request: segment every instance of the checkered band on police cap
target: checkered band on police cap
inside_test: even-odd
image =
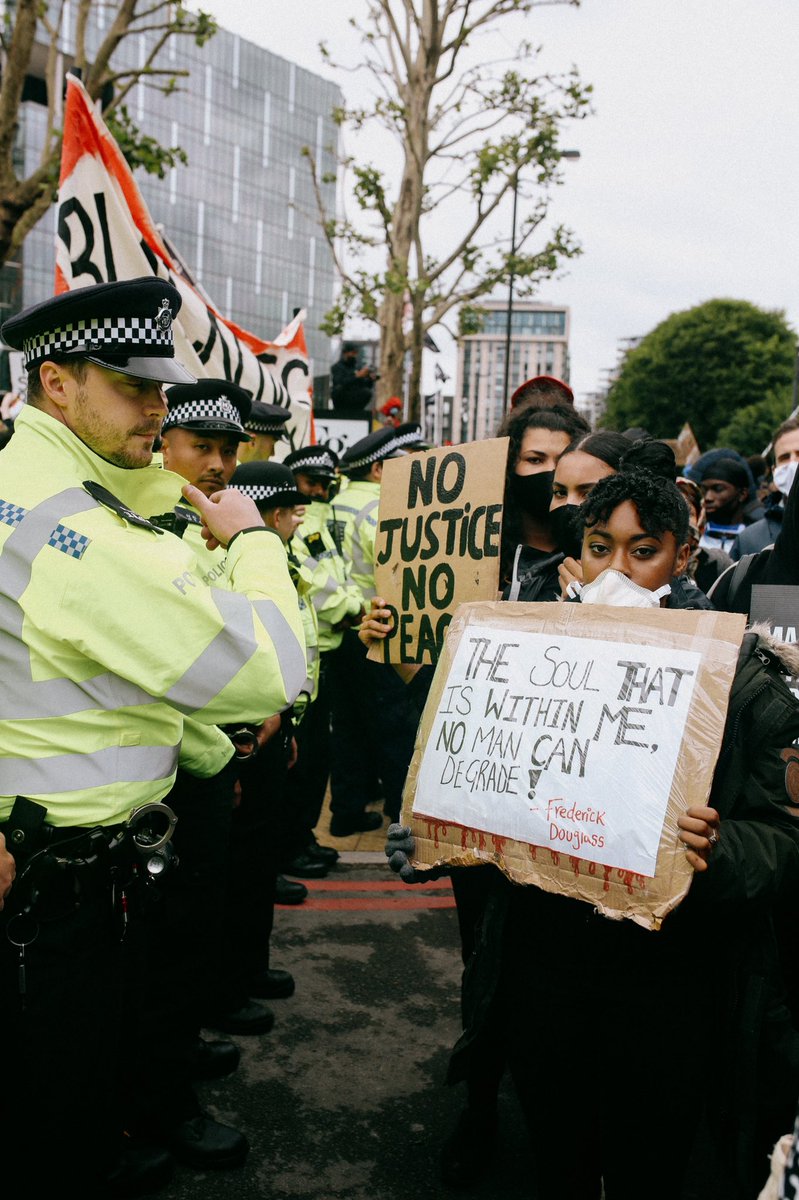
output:
[[[245,427],[248,432],[259,434],[272,434],[285,433],[286,420],[272,420],[255,417],[249,417],[246,422]]]
[[[297,489],[287,482],[281,482],[274,484],[250,484],[233,482],[232,486],[243,494],[256,501],[268,500],[282,495],[297,497]],[[293,500],[292,504],[300,501]]]
[[[396,447],[403,447],[407,445],[415,444],[421,441],[421,426],[416,425],[412,428],[403,432],[397,434],[394,439]]]
[[[403,456],[404,452],[398,444],[395,438],[382,443],[370,451],[361,454],[356,457],[344,457],[339,468],[346,473],[363,468],[374,462],[381,461],[400,451]]]
[[[225,422],[243,432],[240,410],[224,395],[212,398],[207,397],[190,400],[174,407],[163,420],[162,433],[173,427],[203,422]]]
[[[286,426],[291,415],[289,409],[276,405],[254,400],[251,409],[244,422],[244,426],[247,431],[254,434],[270,434],[280,436],[286,434]]]
[[[102,350],[111,355],[131,355],[145,347],[149,355],[171,354],[173,349],[172,320],[167,301],[164,301],[164,307],[155,317],[127,316],[82,319],[24,339],[22,347],[25,370],[50,357],[90,354]]]
[[[328,449],[317,446],[312,446],[293,453],[286,463],[294,472],[321,471],[335,473],[336,463]]]

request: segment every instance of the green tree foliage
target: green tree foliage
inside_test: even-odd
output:
[[[769,392],[763,400],[738,410],[729,422],[718,431],[716,442],[720,446],[729,446],[735,448],[744,456],[759,455],[770,445],[774,433],[781,423],[790,416],[792,404],[790,388],[786,387],[778,392]]]
[[[548,222],[552,190],[562,180],[560,134],[568,122],[588,115],[591,88],[583,86],[574,70],[553,74],[535,70],[540,48],[524,41],[507,60],[476,62],[467,52],[478,37],[492,27],[500,30],[508,15],[529,13],[540,3],[578,4],[580,0],[368,0],[362,22],[363,59],[347,69],[364,72],[373,100],[363,106],[338,108],[333,117],[354,136],[365,127],[381,127],[399,150],[396,170],[350,158],[343,162],[352,183],[354,218],[332,219],[323,202],[319,170],[310,147],[305,149],[315,186],[320,220],[342,283],[338,300],[327,316],[325,330],[338,333],[352,314],[378,323],[381,349],[378,402],[403,391],[404,356],[411,354],[410,394],[413,407],[418,403],[423,336],[463,305],[467,326],[484,298],[514,275],[519,296],[533,294],[542,281],[553,277],[580,250],[570,230]],[[511,198],[517,189],[523,208],[512,253],[508,234]]]
[[[4,60],[0,85],[0,266],[4,263],[56,199],[61,150],[63,74],[67,65],[62,47],[63,0],[20,0],[5,6],[0,25],[0,48]],[[104,35],[91,60],[87,53],[87,32],[100,0],[77,0],[73,7],[73,67],[78,71],[91,98],[102,102],[104,115],[130,165],[164,177],[165,170],[186,158],[180,147],[164,147],[135,126],[123,101],[139,82],[168,94],[177,89],[178,78],[188,72],[158,67],[160,52],[171,37],[190,37],[200,47],[216,32],[216,24],[206,12],[190,10],[181,0],[119,0],[106,25]],[[43,73],[47,99],[45,136],[40,160],[26,176],[22,171],[17,139],[20,107],[27,78],[34,75]],[[143,61],[133,67],[115,66],[118,48],[128,37],[146,36],[148,49]]]
[[[769,312],[746,301],[716,299],[667,317],[626,356],[617,381],[611,387],[603,426],[620,429],[641,425],[657,437],[676,437],[684,422],[690,422],[702,451],[720,444],[736,445],[742,453],[759,453],[768,442],[771,429],[788,415],[796,355],[796,334],[787,324],[783,311]],[[770,424],[769,434],[759,445],[762,428]],[[729,432],[736,417],[735,438]]]

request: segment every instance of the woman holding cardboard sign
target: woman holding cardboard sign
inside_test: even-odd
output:
[[[581,529],[576,528],[574,515],[599,480],[616,473],[627,463],[655,473],[663,480],[675,478],[676,464],[672,451],[663,443],[642,440],[634,444],[624,435],[610,431],[590,434],[582,430],[556,457],[550,524],[556,550],[551,555],[521,544],[516,548],[510,582],[501,598],[529,601],[561,599],[558,571],[563,570],[564,558],[569,566],[568,579],[575,578],[580,566],[566,555],[580,555]],[[456,1186],[474,1178],[476,1169],[472,1149],[476,1138],[484,1144],[495,1134],[497,1093],[505,1065],[504,1054],[483,1037],[480,1055],[472,1056],[467,1081],[467,1103],[453,1132],[441,1149],[441,1174],[445,1182]],[[506,499],[521,493],[519,484],[512,481],[517,472],[529,470],[527,488],[549,482],[544,438],[563,438],[561,412],[550,410],[516,412],[503,428],[511,432]],[[452,872],[464,964],[468,963],[474,949],[475,938],[495,873],[488,866],[480,870],[473,867]],[[395,664],[395,670],[411,685],[410,695],[421,715],[432,677],[433,668]],[[359,636],[367,645],[372,638],[384,638],[390,628],[391,614],[381,599],[374,599],[370,616],[364,621]],[[521,533],[541,532],[541,524],[534,528],[529,522],[524,526],[510,524]],[[695,606],[708,606],[704,596],[694,596]],[[413,877],[413,868],[403,867],[403,877]]]
[[[762,1181],[762,1165],[799,1093],[799,1044],[780,1001],[771,919],[776,894],[799,887],[799,831],[784,756],[799,733],[799,706],[779,675],[792,651],[751,630],[745,636],[730,697],[724,735],[708,805],[690,809],[679,818],[679,836],[696,874],[690,892],[655,934],[630,921],[611,921],[583,901],[511,883],[495,870],[474,953],[464,975],[465,1032],[452,1054],[449,1082],[465,1079],[487,1036],[504,1047],[534,1147],[537,1200],[598,1200],[603,1187],[606,1200],[754,1197]],[[676,485],[627,469],[598,483],[584,503],[583,584],[579,601],[649,608],[684,607],[684,597],[670,588],[687,555],[687,511]],[[389,847],[409,846],[410,830],[392,827]],[[392,853],[392,865],[407,877],[409,848]]]

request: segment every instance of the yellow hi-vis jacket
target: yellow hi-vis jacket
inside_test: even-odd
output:
[[[359,590],[363,602],[362,607],[368,611],[370,599],[375,595],[374,570],[376,537],[381,483],[369,480],[352,480],[331,505],[336,526],[343,529],[343,556],[352,581]]]
[[[226,587],[204,584],[191,548],[171,532],[159,532],[136,515],[168,513],[179,499],[183,479],[156,466],[128,471],[102,460],[53,417],[27,406],[15,421],[15,434],[0,456],[0,820],[7,816],[18,793],[45,804],[52,825],[73,826],[119,823],[138,805],[164,797],[173,783],[185,716],[207,725],[260,720],[292,703],[306,679],[303,634],[296,596],[280,539],[268,529],[236,536],[225,558]],[[83,483],[101,486],[127,509],[89,495]]]
[[[297,591],[301,617],[304,631],[307,668],[306,680],[302,690],[306,692],[310,701],[315,700],[318,693],[319,671],[319,625],[317,615],[310,596],[312,577],[310,573],[299,560],[297,552],[305,548],[298,544],[298,538],[294,535],[286,546],[289,571]]]
[[[291,549],[301,564],[303,573],[310,585],[308,594],[317,616],[319,650],[322,654],[339,646],[343,636],[343,628],[337,628],[346,617],[354,618],[360,615],[362,604],[360,591],[349,578],[345,564],[327,524],[329,504],[314,500],[307,508],[305,517],[291,543]]]

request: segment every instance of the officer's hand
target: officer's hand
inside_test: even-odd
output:
[[[281,718],[279,714],[275,714],[265,719],[260,726],[256,735],[259,747],[260,749],[277,734],[281,728]]]
[[[215,493],[210,499],[191,484],[185,483],[181,492],[191,505],[199,512],[203,519],[202,535],[210,550],[221,546],[226,547],[235,534],[243,530],[263,525],[263,521],[254,501],[235,489],[228,489]]]
[[[6,849],[6,845],[4,835],[0,832],[0,910],[2,910],[4,901],[10,890],[16,874],[16,867],[14,858]]]

